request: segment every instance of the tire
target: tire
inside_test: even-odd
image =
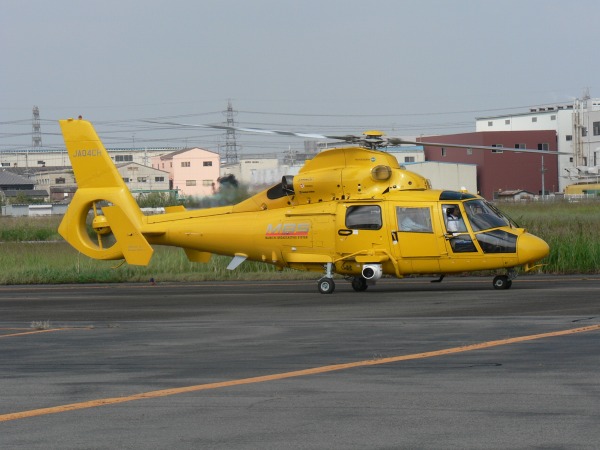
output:
[[[353,289],[358,292],[362,292],[366,290],[368,287],[367,280],[363,277],[357,276],[352,278],[351,284]]]
[[[319,292],[323,294],[332,294],[335,289],[335,284],[333,280],[333,279],[326,277],[319,280],[318,285]]]
[[[494,278],[493,283],[494,289],[509,289],[512,285],[512,280],[509,279],[508,276],[504,275],[499,275]]]

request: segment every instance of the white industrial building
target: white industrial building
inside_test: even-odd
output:
[[[118,171],[132,193],[137,194],[151,192],[164,192],[169,190],[169,172],[160,170],[144,165],[133,162],[116,164]]]
[[[425,155],[423,146],[417,145],[405,145],[407,146],[392,147],[388,147],[383,149],[388,153],[394,156],[398,161],[400,165],[413,163],[418,162],[425,162]]]
[[[409,164],[404,164],[405,168],[422,176],[429,180],[433,189],[439,189],[460,191],[465,190],[471,193],[477,193],[477,166],[474,164],[470,164],[430,161],[423,161]]]
[[[70,166],[70,161],[66,149],[47,149],[38,148],[34,149],[26,149],[6,150],[0,151],[0,167],[7,168],[27,168],[34,169],[44,167],[61,167]],[[154,148],[144,149],[120,148],[118,149],[107,149],[111,158],[116,164],[132,162],[150,167],[152,157],[164,155],[179,149],[169,148]]]
[[[415,146],[406,145],[398,147],[389,147],[384,150],[396,158],[401,166],[424,177],[429,180],[433,189],[464,190],[473,193],[477,193],[477,165],[471,164],[429,161],[426,161],[424,147],[419,145]]]
[[[559,188],[562,192],[567,185],[591,178],[595,181],[600,171],[600,99],[592,99],[587,97],[582,100],[577,100],[571,105],[561,105],[532,108],[527,112],[516,114],[476,118],[476,132],[500,131],[556,130],[557,135],[557,150],[568,154],[559,155]]]

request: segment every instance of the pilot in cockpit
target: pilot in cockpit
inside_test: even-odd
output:
[[[452,233],[457,232],[465,232],[466,228],[463,220],[461,214],[460,209],[456,206],[451,205],[447,207],[446,212],[446,225],[447,231]]]

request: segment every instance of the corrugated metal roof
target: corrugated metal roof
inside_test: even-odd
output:
[[[4,186],[21,185],[29,185],[33,186],[35,184],[29,179],[21,176],[5,170],[1,170],[0,173],[0,185]]]

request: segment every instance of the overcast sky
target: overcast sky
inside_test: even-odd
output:
[[[323,133],[358,133],[374,127],[392,135],[409,136],[474,131],[475,118],[509,112],[527,111],[527,107],[568,102],[581,96],[587,87],[592,97],[600,97],[600,59],[598,55],[600,4],[598,0],[238,0],[80,0],[1,0],[0,5],[0,149],[31,147],[32,106],[40,107],[43,146],[63,147],[56,120],[81,115],[93,122],[106,146],[198,146],[214,150],[224,142],[224,132],[164,127],[145,124],[140,120],[162,118],[175,122],[201,124],[224,122],[228,99],[232,101],[238,125]],[[257,140],[238,134],[238,140],[250,154],[288,146],[281,138],[261,137]]]

